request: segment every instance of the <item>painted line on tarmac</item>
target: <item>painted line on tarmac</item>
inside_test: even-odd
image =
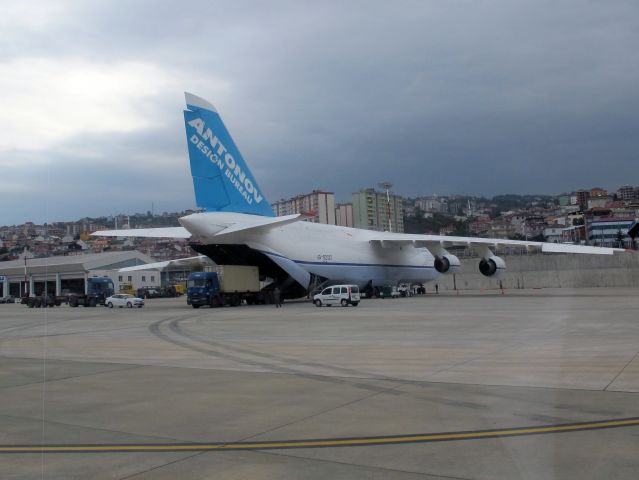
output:
[[[639,426],[639,417],[605,420],[594,422],[587,422],[526,427],[521,427],[485,430],[434,433],[406,435],[338,438],[252,442],[210,443],[174,443],[152,444],[88,444],[4,445],[0,446],[0,454],[62,453],[66,454],[79,453],[121,453],[144,452],[187,452],[287,449],[310,448],[325,448],[371,446],[483,439],[550,434]]]

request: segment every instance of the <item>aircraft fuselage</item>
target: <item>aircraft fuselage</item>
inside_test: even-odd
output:
[[[211,212],[190,215],[179,220],[183,226],[193,234],[193,238],[203,244],[228,245],[245,245],[254,250],[265,254],[275,261],[294,277],[296,268],[317,276],[335,281],[352,283],[364,286],[371,283],[375,286],[403,282],[428,282],[440,276],[434,266],[434,258],[427,249],[407,245],[391,248],[384,248],[371,240],[380,232],[303,221],[264,228],[247,229],[228,234],[219,234],[228,225],[241,224],[243,219],[252,219],[252,215],[222,212]]]

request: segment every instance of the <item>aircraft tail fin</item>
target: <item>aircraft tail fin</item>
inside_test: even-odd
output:
[[[190,163],[197,206],[207,211],[221,211],[251,214],[270,217],[275,216],[269,203],[262,192],[214,106],[204,99],[189,93],[185,93],[187,108],[184,112],[185,125]]]

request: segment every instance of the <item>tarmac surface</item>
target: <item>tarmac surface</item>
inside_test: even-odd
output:
[[[549,289],[431,295],[398,299],[364,299],[359,307],[316,307],[306,302],[286,303],[282,309],[264,306],[193,310],[181,299],[151,299],[143,309],[72,308],[30,309],[20,305],[0,305],[0,479],[62,478],[123,479],[451,479],[564,479],[637,478],[639,465],[639,298],[637,289]]]

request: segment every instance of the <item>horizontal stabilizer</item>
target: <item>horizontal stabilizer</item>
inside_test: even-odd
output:
[[[255,217],[255,219],[250,222],[239,222],[234,224],[219,232],[216,236],[220,236],[241,231],[244,232],[250,230],[265,230],[281,226],[303,220],[308,217],[302,214],[293,214],[293,215],[274,217]]]
[[[302,220],[308,217],[303,214],[298,214],[276,217],[272,217],[242,214],[235,214],[231,215],[222,213],[212,212],[206,212],[193,214],[180,218],[179,221],[187,230],[193,233],[194,241],[203,238],[210,240],[216,237],[221,237],[240,232],[258,231],[264,231]]]
[[[107,230],[97,231],[91,234],[91,236],[116,237],[135,237],[158,238],[176,238],[187,239],[191,237],[191,233],[183,227],[165,227],[163,228],[128,229],[118,230]]]

